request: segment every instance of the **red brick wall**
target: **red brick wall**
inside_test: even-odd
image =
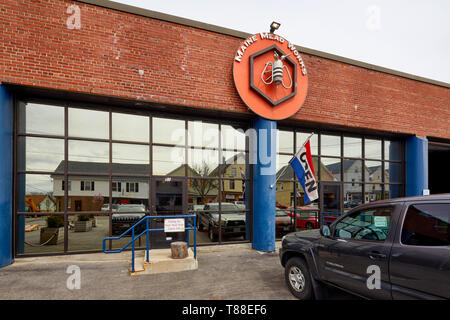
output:
[[[0,5],[0,82],[11,83],[99,94],[173,104],[246,113],[250,112],[240,99],[234,87],[232,76],[232,63],[235,52],[242,39],[73,1],[53,0],[1,0]],[[387,131],[438,137],[450,139],[450,89],[367,69],[303,53],[309,76],[309,89],[306,103],[293,118],[301,120]],[[81,9],[81,29],[70,30],[65,23],[70,15],[66,11],[70,4],[77,4]],[[143,70],[144,74],[140,75],[138,70]]]

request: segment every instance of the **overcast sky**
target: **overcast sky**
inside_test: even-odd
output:
[[[298,45],[404,72],[444,82],[450,83],[450,18],[450,0],[397,0],[393,1],[381,0],[297,0],[280,0],[276,1],[258,0],[229,0],[225,1],[199,0],[171,0],[159,1],[137,0],[114,0],[127,4],[236,30],[253,34],[263,31],[268,31],[270,23],[274,20],[282,24],[277,33]]]

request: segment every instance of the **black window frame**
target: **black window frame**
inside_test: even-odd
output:
[[[93,180],[81,180],[80,183],[80,191],[95,191],[95,181]],[[89,186],[89,189],[86,188],[86,186]],[[64,180],[63,181],[64,183]]]
[[[381,198],[378,200],[390,199],[386,194],[387,190],[394,186],[399,186],[398,195],[394,198],[403,197],[406,193],[406,135],[380,134],[364,133],[364,134],[347,131],[327,130],[312,128],[308,133],[308,128],[290,125],[292,126],[279,124],[278,130],[294,132],[293,142],[294,148],[294,153],[279,152],[277,148],[277,156],[288,156],[293,157],[298,150],[297,145],[300,147],[303,141],[297,141],[299,132],[306,135],[312,132],[317,136],[317,154],[312,153],[313,162],[317,158],[317,163],[321,166],[322,158],[339,160],[340,164],[339,180],[335,181],[322,180],[322,172],[321,168],[314,168],[320,191],[322,183],[334,183],[339,184],[341,189],[340,202],[342,206],[340,212],[344,214],[352,210],[344,207],[344,186],[350,184],[357,185],[363,201],[359,204],[371,203],[370,199],[366,202],[366,185],[381,185],[381,190],[377,190]],[[361,160],[362,166],[361,181],[357,180],[351,181],[344,180],[344,160]],[[327,135],[339,137],[340,144],[339,149],[339,156],[336,155],[322,154],[322,135]],[[361,158],[343,156],[345,155],[344,137],[355,138],[361,138]],[[379,162],[381,166],[381,173],[382,177],[381,182],[374,183],[370,181],[366,181],[366,162],[375,162]],[[301,201],[301,194],[302,188],[297,184],[299,180],[295,177],[288,179],[279,178],[278,182],[295,182],[294,187],[294,207],[291,209],[297,213],[303,209],[296,209],[305,205]],[[394,182],[386,181],[385,174],[385,169],[389,163],[398,163],[401,167],[400,176],[401,182]],[[380,147],[381,159],[366,157],[366,140],[376,140],[381,142]],[[399,148],[400,160],[389,160],[385,158],[385,144],[392,141],[399,143]],[[319,196],[319,200],[317,204],[319,211],[319,225],[322,225],[322,220],[323,204]],[[279,168],[277,171],[277,177],[285,163],[277,164]],[[297,224],[296,218],[298,214],[294,214],[293,225]]]
[[[181,179],[184,183],[185,203],[183,203],[183,214],[193,213],[188,207],[188,201],[186,183],[193,179],[240,180],[247,185],[251,180],[251,167],[248,162],[248,137],[245,138],[245,149],[238,149],[222,148],[220,144],[216,149],[221,161],[223,152],[243,152],[245,156],[245,177],[227,177],[221,169],[218,177],[205,177],[189,176],[186,171],[184,176],[162,176],[152,172],[152,155],[154,146],[164,146],[171,147],[173,146],[154,142],[152,136],[153,118],[158,117],[183,120],[187,129],[189,121],[200,121],[208,123],[217,124],[219,128],[219,141],[223,140],[222,126],[228,126],[246,130],[251,127],[251,121],[247,119],[218,119],[212,114],[205,114],[189,111],[185,113],[173,111],[169,109],[162,111],[157,108],[153,109],[143,109],[129,103],[125,105],[112,100],[107,105],[102,101],[87,101],[75,94],[74,97],[47,98],[40,95],[28,94],[15,94],[14,133],[14,176],[15,186],[13,191],[14,207],[13,213],[15,217],[26,216],[30,214],[18,210],[18,177],[22,175],[55,175],[55,172],[47,171],[39,171],[19,170],[18,161],[19,161],[17,143],[19,138],[28,136],[52,139],[60,139],[64,141],[64,158],[66,162],[64,172],[58,173],[66,184],[69,178],[73,179],[75,177],[81,181],[91,181],[91,191],[95,191],[95,180],[99,177],[109,179],[109,198],[105,196],[105,203],[110,205],[108,212],[102,211],[86,212],[86,214],[104,215],[109,216],[110,229],[108,233],[111,237],[112,197],[112,180],[120,177],[112,171],[112,143],[123,143],[135,145],[149,145],[149,158],[150,170],[146,177],[150,186],[155,179],[168,178]],[[76,174],[68,170],[68,142],[72,141],[103,142],[109,144],[109,172],[97,174]],[[24,131],[19,131],[19,113],[25,110],[27,103],[33,103],[57,107],[64,109],[64,133],[56,135],[44,134],[31,134]],[[109,113],[109,139],[90,138],[69,136],[68,127],[68,112],[69,108],[103,111]],[[117,140],[112,139],[112,113],[117,113],[142,116],[146,116],[149,121],[149,142]],[[27,257],[66,254],[102,252],[98,249],[73,251],[68,248],[68,228],[67,217],[82,213],[71,211],[68,190],[64,190],[64,196],[59,203],[64,203],[62,210],[56,213],[66,216],[64,247],[63,251],[48,253],[18,253],[18,232],[16,223],[13,227],[14,240],[13,249],[15,257]],[[245,211],[250,215],[248,220],[250,233],[247,238],[242,241],[233,241],[233,243],[247,243],[251,241],[252,225],[252,205],[251,188],[246,188],[249,195],[248,200],[248,206]],[[209,149],[204,147],[193,147],[188,144],[187,135],[185,144],[180,147],[185,149],[185,164],[189,163],[188,149]],[[148,200],[152,202],[153,196],[150,187]],[[142,179],[143,175],[133,175],[132,178]],[[220,235],[219,244],[231,242],[224,242]],[[137,191],[141,190],[138,184]],[[108,246],[111,250],[111,241]],[[19,104],[22,109],[19,111]]]
[[[120,181],[112,181],[112,192],[122,192],[121,183]]]

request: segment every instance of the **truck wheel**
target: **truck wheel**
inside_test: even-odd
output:
[[[306,224],[306,229],[313,229],[313,224],[309,222],[307,223]]]
[[[198,226],[198,231],[202,231],[203,230],[203,226],[200,222],[200,221],[197,222]]]
[[[287,261],[285,269],[285,280],[288,287],[292,294],[299,299],[304,300],[308,300],[312,299],[313,295],[312,286],[308,267],[305,261],[298,257],[293,257]]]

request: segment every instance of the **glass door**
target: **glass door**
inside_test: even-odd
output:
[[[321,215],[321,224],[329,224],[336,220],[343,212],[342,209],[342,186],[340,183],[326,182],[321,182],[320,193]]]
[[[152,196],[153,198],[151,212],[151,216],[170,216],[183,215],[185,211],[184,208],[185,200],[184,193],[184,181],[170,178],[163,179],[155,179],[153,182],[153,188]],[[155,231],[151,233],[151,248],[169,248],[172,241],[186,241],[186,232],[181,232],[167,233],[163,231]],[[157,218],[151,220],[151,229],[164,229],[164,219]]]

